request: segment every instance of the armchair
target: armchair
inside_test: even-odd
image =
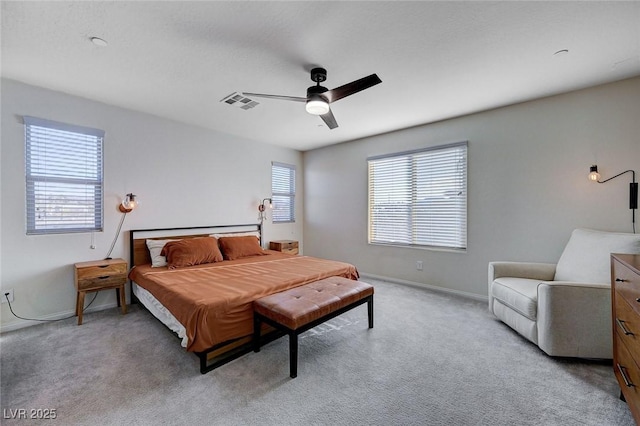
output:
[[[551,356],[608,359],[612,358],[611,294],[610,253],[640,253],[640,235],[635,234],[604,232],[585,229],[575,229],[557,264],[521,262],[490,262],[488,269],[488,298],[490,311],[499,319]]]

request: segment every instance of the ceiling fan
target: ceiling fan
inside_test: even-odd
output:
[[[329,104],[346,97],[383,82],[379,78],[375,73],[330,90],[320,85],[327,77],[327,72],[325,68],[314,68],[310,71],[311,79],[317,84],[308,88],[306,97],[297,97],[243,92],[244,96],[284,100],[306,103],[306,111],[313,115],[319,115],[331,130],[339,126],[329,106]]]

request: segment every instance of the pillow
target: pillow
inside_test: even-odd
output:
[[[222,237],[218,239],[220,248],[226,260],[233,260],[245,257],[268,254],[260,247],[258,239],[254,236],[240,236],[236,237]]]
[[[246,232],[221,233],[211,234],[209,235],[218,239],[219,239],[223,237],[232,237],[249,236],[253,236],[257,238],[258,240],[260,237],[260,232],[258,231],[248,231]]]
[[[557,264],[554,281],[568,281],[588,283],[610,283],[611,278],[610,271],[610,253],[640,253],[640,235],[636,234],[607,232],[584,229],[575,229],[572,234]]]
[[[208,263],[218,262],[223,260],[216,238],[210,237],[199,237],[197,238],[189,238],[177,241],[167,243],[162,250],[161,254],[165,255],[167,259],[168,268],[171,269]]]
[[[175,240],[170,239],[164,240],[151,239],[147,239],[146,244],[148,248],[151,260],[151,267],[163,267],[167,265],[166,258],[164,255],[161,255],[161,252],[166,243],[179,240]]]

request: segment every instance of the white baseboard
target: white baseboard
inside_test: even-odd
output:
[[[452,294],[488,303],[488,297],[472,293],[437,286],[405,280],[361,272],[360,275],[364,278],[368,277],[379,280],[394,283],[416,287],[425,288],[427,289],[445,293]]]
[[[19,320],[6,325],[0,325],[0,334],[3,333],[28,327],[43,323],[44,321],[23,320],[19,318]],[[53,321],[75,316],[75,310],[73,311],[67,311],[46,315],[39,318],[40,320]],[[117,302],[112,302],[106,304],[93,306],[85,310],[83,314],[100,311],[106,309],[112,308],[117,306]],[[6,305],[3,305],[3,309],[10,309]]]

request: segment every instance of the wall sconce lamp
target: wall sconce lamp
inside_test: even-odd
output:
[[[106,260],[112,259],[110,256],[115,246],[117,240],[120,234],[123,223],[125,218],[127,214],[133,211],[138,205],[137,196],[132,193],[128,193],[126,196],[118,206],[118,210],[123,213],[118,227],[112,243],[105,259]]]
[[[138,203],[136,199],[136,195],[129,193],[128,195],[127,193],[125,198],[118,207],[120,212],[125,213],[129,213],[137,207]]]
[[[627,170],[620,173],[610,178],[600,181],[601,176],[598,171],[597,165],[592,165],[590,168],[590,172],[588,176],[589,180],[595,182],[600,183],[604,183],[616,178],[626,173],[632,173],[632,181],[630,185],[629,208],[632,209],[632,221],[633,231],[635,234],[635,211],[638,207],[638,184],[636,180],[635,170]]]
[[[265,210],[266,212],[266,206],[265,202],[268,201],[269,203],[269,208],[273,208],[272,202],[272,198],[264,198],[258,208],[259,212],[259,218],[260,222],[264,221],[266,219],[266,215]]]

